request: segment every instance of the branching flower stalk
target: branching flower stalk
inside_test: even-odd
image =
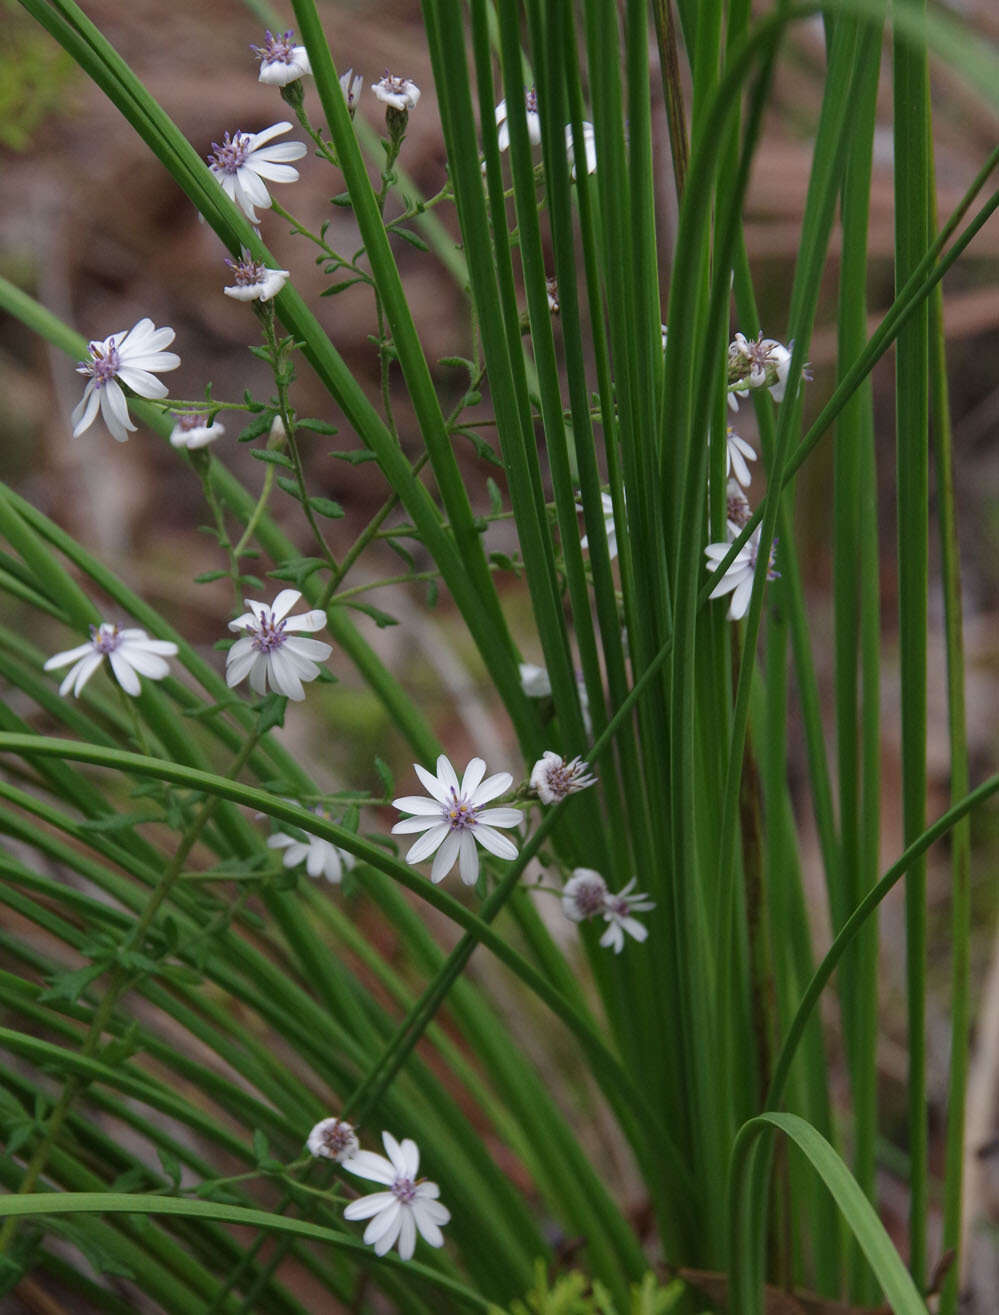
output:
[[[291,337],[278,338],[275,310],[272,303],[254,302],[254,309],[263,327],[266,353],[272,368],[277,395],[278,411],[283,427],[288,452],[292,460],[301,504],[317,545],[330,570],[335,574],[337,570],[337,562],[319,526],[311,504],[300,450],[297,442],[295,418],[289,399],[289,386],[294,376],[292,357],[294,343]]]
[[[98,1053],[102,1037],[120,999],[145,973],[126,967],[127,957],[140,950],[159,910],[170,896],[182,873],[184,863],[207,825],[211,822],[221,802],[220,796],[214,795],[204,801],[197,815],[179,838],[178,846],[142,912],[118,948],[116,965],[111,969],[110,980],[92,1018],[80,1052],[83,1058],[92,1058]],[[32,1192],[45,1168],[51,1151],[74,1102],[88,1084],[86,1079],[74,1073],[65,1080],[61,1092],[46,1121],[44,1132],[29,1161],[17,1188],[18,1196]],[[237,779],[259,741],[262,732],[259,719],[257,726],[246,739],[228,771],[229,779]],[[14,1239],[18,1223],[17,1216],[6,1217],[0,1230],[0,1257],[6,1253]]]

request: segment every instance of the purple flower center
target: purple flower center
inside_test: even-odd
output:
[[[538,113],[538,106],[536,90],[534,86],[525,92],[526,109],[528,113]]]
[[[605,900],[605,912],[612,914],[616,917],[623,918],[628,916],[630,911],[630,907],[627,899],[618,895],[608,895]]]
[[[179,415],[178,420],[178,424],[181,430],[185,432],[189,432],[209,426],[207,414],[203,412],[190,412]]]
[[[116,650],[122,641],[117,624],[109,623],[103,623],[98,627],[90,626],[91,641],[96,652],[106,655]]]
[[[338,1121],[325,1128],[322,1133],[322,1143],[331,1158],[338,1159],[355,1141],[353,1129],[349,1123]]]
[[[395,1179],[390,1189],[393,1195],[404,1205],[411,1205],[416,1197],[416,1185],[411,1179],[399,1177]]]
[[[251,256],[247,255],[238,261],[226,258],[225,263],[232,269],[235,279],[236,285],[242,287],[253,286],[264,281],[266,270],[264,263],[253,260]]]
[[[292,64],[294,57],[294,32],[289,30],[282,34],[275,36],[268,29],[265,33],[265,43],[262,48],[251,44],[250,48],[263,63],[281,62],[287,64]]]
[[[285,629],[285,621],[275,622],[271,613],[265,611],[257,624],[257,629],[253,637],[253,645],[259,652],[270,653],[282,646],[286,640]]]
[[[450,804],[444,806],[444,816],[452,830],[467,830],[476,824],[476,808],[471,806],[465,799],[458,796],[456,790],[452,787]]]
[[[215,169],[223,173],[235,175],[244,164],[251,151],[252,135],[238,131],[231,135],[227,131],[221,144],[213,142],[211,152],[207,158],[209,164]]]
[[[115,377],[120,367],[120,355],[113,337],[106,342],[91,342],[89,346],[92,359],[88,362],[79,362],[77,369],[81,373],[90,374],[95,382],[95,387],[101,388]]]
[[[607,896],[606,888],[602,883],[592,882],[586,882],[580,884],[573,893],[573,900],[582,918],[589,918],[604,910]]]

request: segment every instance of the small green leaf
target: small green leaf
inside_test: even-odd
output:
[[[297,500],[301,501],[301,496],[297,480],[284,476],[278,475],[276,481],[281,489]]]
[[[381,758],[376,756],[374,763],[375,768],[383,787],[386,798],[391,797],[394,793],[394,777],[392,772],[387,763]]]
[[[251,456],[256,460],[294,470],[294,464],[291,458],[287,453],[273,449],[267,448],[263,449],[251,449]]]
[[[376,454],[368,449],[361,449],[341,452],[335,451],[330,452],[329,455],[339,460],[346,461],[353,465],[357,465],[369,461],[376,460]]]
[[[258,1163],[268,1157],[269,1153],[269,1141],[265,1133],[258,1129],[255,1129],[252,1135],[252,1143],[254,1155]]]
[[[275,693],[271,693],[257,704],[258,719],[258,728],[261,734],[275,727],[283,727],[287,701],[286,696]]]
[[[380,629],[398,624],[397,619],[371,605],[353,600],[348,600],[343,604],[372,618]]]
[[[498,486],[491,476],[486,479],[486,485],[489,498],[491,511],[494,515],[498,515],[502,513],[503,509],[502,495]]]
[[[213,570],[200,573],[193,578],[193,582],[197,584],[203,584],[213,582],[219,579],[226,577],[228,573],[221,570]]]
[[[327,564],[322,559],[314,557],[299,557],[283,563],[274,570],[268,573],[269,578],[290,581],[301,586],[315,571]]]
[[[308,500],[309,506],[318,514],[327,518],[340,518],[344,516],[343,508],[334,500],[319,496],[310,496]]]
[[[296,429],[303,429],[320,434],[331,436],[339,432],[337,427],[326,421],[315,418],[301,418],[296,420]]]
[[[393,227],[392,232],[402,238],[414,247],[428,253],[430,249],[427,243],[413,231],[402,227]]]

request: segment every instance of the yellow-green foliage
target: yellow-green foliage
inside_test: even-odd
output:
[[[70,57],[56,46],[39,27],[26,18],[14,0],[0,0],[0,11],[6,36],[0,50],[0,146],[22,152],[31,144],[35,130],[52,110],[57,107],[74,65]]]
[[[535,1267],[535,1284],[523,1299],[515,1299],[506,1312],[494,1306],[489,1315],[674,1315],[679,1313],[688,1289],[679,1280],[662,1287],[651,1272],[646,1274],[640,1284],[633,1285],[630,1292],[630,1302],[627,1312],[620,1311],[614,1304],[608,1291],[598,1282],[594,1282],[579,1271],[572,1271],[549,1281],[543,1261],[537,1260]]]

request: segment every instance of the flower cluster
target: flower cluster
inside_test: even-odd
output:
[[[450,760],[443,753],[437,760],[436,777],[417,763],[413,767],[430,797],[408,796],[393,800],[393,807],[411,815],[397,822],[392,829],[393,834],[422,833],[406,854],[406,862],[416,865],[435,853],[430,876],[431,882],[440,883],[458,860],[461,879],[466,885],[475,885],[479,875],[478,845],[501,859],[514,859],[518,853],[515,844],[498,830],[518,826],[523,819],[520,810],[510,807],[484,808],[508,790],[513,780],[511,773],[503,772],[485,777],[486,763],[476,756],[468,763],[460,783]]]
[[[536,92],[533,87],[525,91],[525,109],[529,142],[536,145],[541,143],[541,125]],[[495,113],[498,147],[501,152],[507,150],[510,144],[509,113],[506,98],[496,106]],[[592,123],[585,121],[581,124],[587,174],[593,174],[596,169],[595,133]],[[566,154],[572,180],[576,180],[575,145],[572,124],[565,124]]]
[[[344,1210],[344,1218],[350,1221],[369,1220],[362,1239],[381,1257],[397,1246],[400,1259],[407,1261],[414,1255],[417,1232],[431,1247],[440,1248],[445,1242],[440,1228],[450,1222],[450,1212],[439,1200],[440,1190],[437,1184],[419,1176],[420,1151],[414,1141],[405,1137],[400,1143],[390,1132],[382,1131],[382,1143],[387,1156],[361,1149],[354,1129],[348,1122],[331,1117],[321,1121],[308,1133],[307,1148],[312,1155],[331,1159],[353,1175],[382,1185],[385,1190],[363,1196],[349,1203]]]
[[[601,874],[593,869],[576,868],[562,890],[562,905],[565,916],[576,923],[602,916],[607,925],[598,943],[619,953],[624,949],[626,933],[641,943],[648,937],[648,928],[632,915],[637,912],[647,912],[656,906],[643,892],[633,891],[638,879],[633,877],[618,893],[610,892]]]
[[[296,867],[304,862],[307,874],[314,879],[323,876],[331,883],[337,884],[341,882],[344,870],[351,871],[356,863],[352,854],[329,841],[310,834],[304,841],[282,832],[271,834],[267,842],[268,849],[284,849],[283,866],[290,869]],[[312,810],[319,817],[327,816],[321,808],[317,807]]]

